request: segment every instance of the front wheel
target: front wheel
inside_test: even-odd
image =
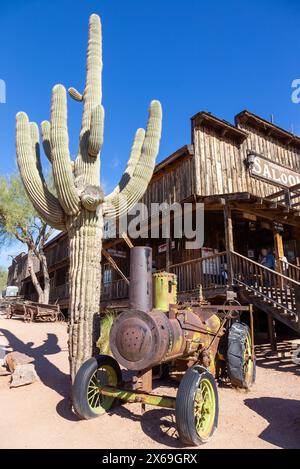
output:
[[[84,363],[82,365],[76,374],[72,390],[73,403],[74,409],[78,416],[84,419],[91,419],[102,415],[109,411],[112,406],[114,401],[114,397],[102,396],[99,390],[99,385],[119,386],[122,381],[122,376],[120,368],[117,362],[111,356],[99,355],[101,356],[91,358]]]
[[[218,423],[219,406],[218,399],[218,393],[216,383],[213,375],[202,366],[196,365],[188,370],[181,381],[176,398],[176,424],[180,439],[185,444],[191,446],[197,446],[206,442],[211,438],[217,427]]]

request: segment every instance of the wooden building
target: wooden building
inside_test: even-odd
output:
[[[204,295],[212,300],[221,298],[226,299],[228,290],[236,290],[240,301],[251,301],[258,309],[267,313],[270,327],[274,317],[299,333],[300,293],[300,215],[300,138],[248,111],[243,111],[235,117],[234,125],[202,111],[191,118],[192,141],[158,164],[143,200],[149,215],[152,203],[184,204],[190,201],[196,209],[196,203],[204,203],[204,244],[202,248],[186,249],[187,239],[148,238],[131,240],[134,245],[141,244],[151,245],[153,250],[154,269],[177,273],[179,297],[186,298],[197,296],[201,284]],[[129,265],[130,247],[123,238],[111,239],[107,238],[104,243],[105,250],[114,260],[122,274],[112,264],[107,256],[102,258],[102,307],[118,307],[127,305],[128,289]],[[48,260],[51,279],[51,301],[58,301],[63,308],[67,308],[68,286],[68,256],[66,235],[62,234],[50,242],[45,250]],[[257,262],[260,250],[265,247],[273,251],[276,257],[276,270],[268,269]],[[30,281],[25,279],[23,289],[27,296],[32,296]]]

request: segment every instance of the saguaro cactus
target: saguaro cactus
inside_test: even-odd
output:
[[[79,142],[78,154],[75,161],[71,161],[68,145],[67,114],[67,94],[63,85],[56,85],[53,89],[50,122],[44,121],[41,125],[41,133],[44,150],[52,166],[54,181],[57,197],[50,192],[43,177],[40,161],[38,128],[35,123],[31,123],[25,113],[18,113],[16,119],[16,142],[18,166],[27,192],[36,210],[45,221],[57,229],[67,231],[69,236],[70,269],[69,274],[70,297],[69,350],[71,375],[73,379],[82,362],[92,355],[94,316],[99,313],[101,274],[100,266],[104,215],[108,217],[119,216],[134,205],[143,195],[152,176],[160,142],[162,114],[160,102],[154,100],[150,106],[147,130],[139,129],[136,134],[127,167],[118,185],[113,192],[105,197],[100,185],[100,153],[103,141],[104,110],[101,104],[102,38],[100,18],[96,15],[91,15],[89,25],[86,84],[83,95],[73,88],[68,89],[70,96],[77,101],[83,102],[83,114]]]

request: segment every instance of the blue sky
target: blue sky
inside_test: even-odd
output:
[[[39,122],[49,117],[51,89],[57,82],[83,90],[85,74],[88,16],[94,12],[101,15],[103,28],[104,65],[103,80],[103,103],[106,110],[105,141],[102,153],[102,178],[106,191],[111,190],[118,181],[127,160],[135,129],[145,125],[150,99],[160,99],[164,109],[163,137],[158,161],[162,159],[183,145],[190,142],[190,117],[202,109],[233,122],[234,115],[246,108],[268,119],[272,113],[276,123],[300,135],[300,106],[291,102],[291,82],[300,77],[300,2],[293,0],[224,0],[220,1],[184,0],[87,0],[74,2],[74,0],[11,0],[0,0],[0,79],[6,82],[6,104],[0,104],[0,174],[10,174],[16,170],[14,139],[15,129],[15,114],[21,110],[27,111],[31,119]],[[81,113],[80,104],[69,101],[69,125],[71,154],[76,154]],[[7,252],[0,257],[0,263],[7,263]],[[9,253],[17,253],[14,245]]]

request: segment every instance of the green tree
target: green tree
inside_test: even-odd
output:
[[[7,277],[8,273],[7,270],[0,266],[0,292],[6,287],[7,283]]]
[[[30,274],[32,282],[38,295],[38,301],[42,303],[49,303],[50,282],[46,257],[44,253],[44,247],[50,236],[54,232],[52,228],[39,218],[32,205],[27,195],[20,177],[15,174],[8,178],[0,176],[0,248],[11,243],[16,239],[27,246],[28,254],[28,270]],[[42,287],[34,269],[33,262],[34,255],[39,260],[44,282]]]

